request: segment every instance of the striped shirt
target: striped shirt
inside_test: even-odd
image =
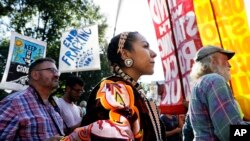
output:
[[[195,138],[193,139],[196,141],[218,141],[216,140],[225,141],[229,141],[230,125],[241,124],[250,124],[243,121],[241,117],[233,96],[232,92],[229,86],[223,77],[215,73],[211,73],[213,74],[208,74],[201,77],[194,85],[192,89],[192,93],[191,94],[189,107],[190,117],[191,124],[193,128]]]
[[[28,88],[22,91],[14,93],[4,98],[0,103],[0,140],[6,140],[10,141],[13,140],[17,141],[21,140],[30,141],[43,140],[59,134],[58,128],[63,134],[63,123],[62,119],[58,113],[54,109],[50,103],[44,103],[32,87],[28,87]],[[58,127],[57,130],[55,123]],[[52,119],[53,116],[54,122]]]

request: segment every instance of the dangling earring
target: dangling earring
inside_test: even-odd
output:
[[[125,58],[124,63],[126,67],[131,67],[133,64],[133,60],[130,58],[126,59]]]

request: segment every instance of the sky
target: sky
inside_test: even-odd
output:
[[[148,75],[142,76],[140,80],[139,81],[147,83],[151,83],[151,81],[163,81],[164,79],[163,69],[161,63],[160,55],[155,34],[153,23],[151,18],[147,0],[122,0],[121,6],[119,14],[117,21],[116,32],[115,30],[115,35],[125,31],[137,31],[143,35],[146,38],[150,45],[150,48],[156,52],[157,53],[157,57],[155,59],[154,75]],[[94,0],[94,4],[95,3],[100,6],[101,12],[106,16],[108,21],[107,21],[109,26],[107,32],[107,36],[108,41],[113,37],[114,31],[114,25],[115,27],[117,9],[119,0]]]

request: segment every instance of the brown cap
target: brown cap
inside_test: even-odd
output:
[[[204,58],[208,56],[217,52],[223,53],[224,54],[228,56],[228,60],[232,58],[234,55],[236,53],[231,51],[225,50],[222,48],[209,45],[210,46],[206,46],[199,49],[194,58],[195,61],[199,61]]]

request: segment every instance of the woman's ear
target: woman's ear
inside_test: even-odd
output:
[[[129,58],[129,56],[130,52],[128,50],[124,49],[122,49],[121,54],[121,58],[124,60],[128,58]]]

